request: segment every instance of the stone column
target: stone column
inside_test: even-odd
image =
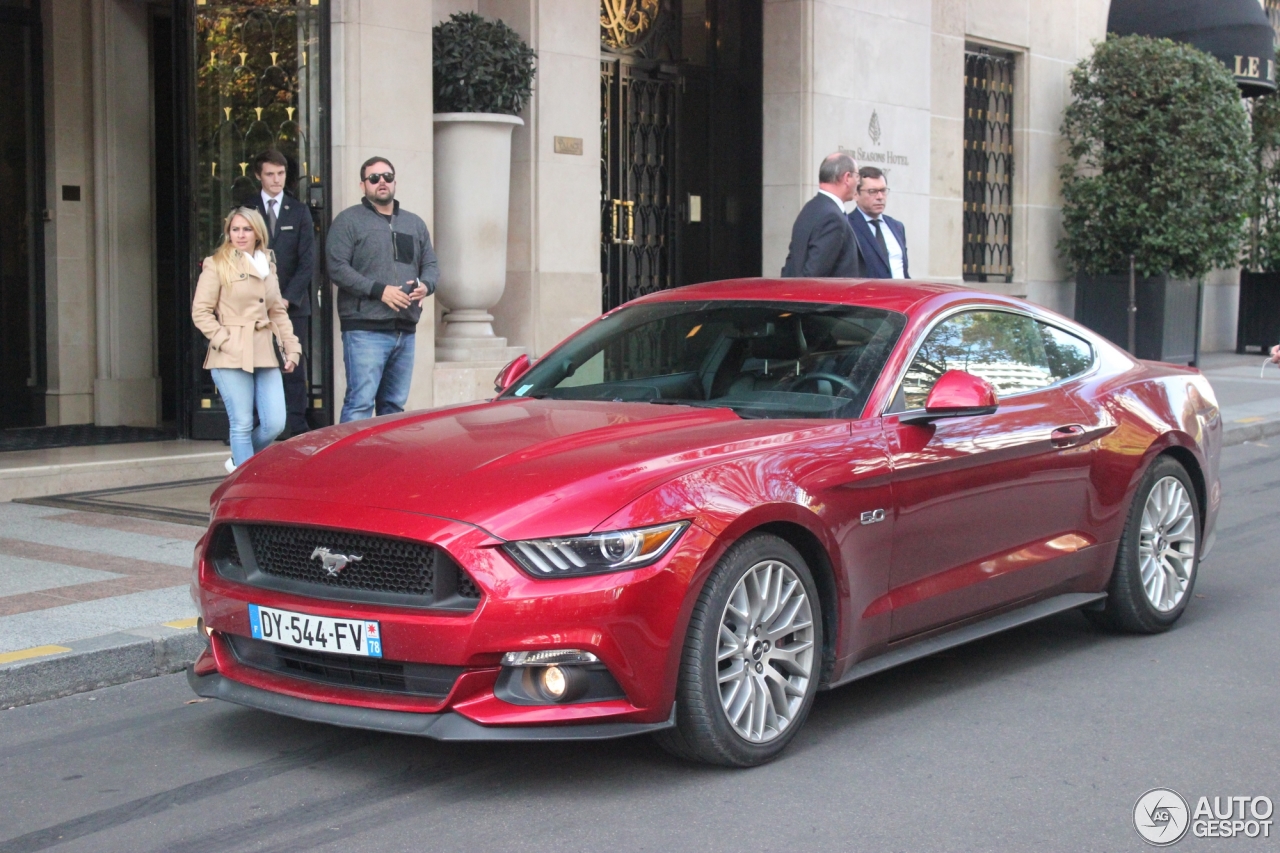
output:
[[[53,219],[45,225],[45,264],[48,385],[45,404],[45,424],[54,425],[94,422],[94,388],[96,369],[96,332],[94,319],[93,234],[94,205],[92,68],[93,38],[90,7],[79,0],[47,0],[42,15],[44,29],[46,197]],[[78,188],[80,200],[62,200],[62,186]]]
[[[397,197],[403,208],[420,216],[433,228],[433,146],[431,50],[432,3],[418,0],[379,0],[372,2],[333,0],[331,7],[332,129],[333,175],[329,178],[335,214],[361,200],[360,164],[373,155],[389,157],[397,172]],[[435,299],[424,300],[423,317],[417,327],[414,372],[407,408],[418,409],[433,406],[434,332]],[[345,388],[340,329],[335,306],[335,419],[339,416]]]
[[[931,0],[910,0],[864,8],[813,0],[764,0],[764,53],[763,274],[777,276],[786,258],[792,224],[802,205],[816,193],[820,160],[837,149],[850,153],[861,166],[876,166],[885,172],[891,190],[886,213],[905,222],[911,271],[919,278],[929,269],[930,81],[930,44]]]
[[[94,384],[95,422],[101,425],[153,426],[158,422],[159,382],[155,369],[154,244],[152,153],[152,116],[147,5],[126,0],[92,0],[94,176],[95,231],[94,240],[97,335],[97,377]]]

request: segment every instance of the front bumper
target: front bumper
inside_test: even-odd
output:
[[[506,726],[483,726],[455,712],[428,714],[324,703],[268,691],[228,679],[215,672],[199,676],[193,666],[187,668],[187,679],[193,690],[201,697],[220,699],[244,706],[309,721],[368,730],[426,737],[442,741],[538,741],[605,740],[652,733],[673,727],[675,723],[675,705],[667,721],[656,723],[588,723],[572,725]]]
[[[691,582],[714,539],[695,525],[657,565],[623,573],[551,580],[526,577],[497,547],[501,542],[468,525],[396,511],[266,499],[222,501],[217,523],[267,523],[325,527],[419,541],[444,549],[484,593],[473,612],[410,608],[370,602],[347,602],[252,586],[220,576],[201,547],[197,547],[194,592],[211,647],[195,666],[196,677],[218,676],[246,696],[272,695],[273,705],[261,699],[240,703],[336,724],[437,736],[434,732],[473,729],[482,740],[508,728],[530,727],[538,740],[565,726],[583,732],[572,737],[616,737],[666,727],[673,703]],[[263,667],[235,651],[231,639],[251,637],[250,603],[306,614],[380,622],[384,662],[395,665],[423,665],[460,671],[452,686],[436,693],[366,687]],[[595,654],[615,681],[619,692],[562,704],[523,702],[504,691],[500,677],[503,653],[559,648],[581,649]],[[282,708],[322,708],[319,717]],[[378,720],[376,726],[344,720]]]

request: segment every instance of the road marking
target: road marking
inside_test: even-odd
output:
[[[176,629],[186,629],[195,627],[197,625],[198,617],[193,617],[186,619],[178,620],[162,623],[166,626]]]
[[[1235,420],[1234,423],[1246,424],[1259,422],[1267,419],[1262,416],[1253,416]]]
[[[72,648],[56,645],[44,645],[17,651],[0,654],[0,664],[5,664],[27,659],[63,653],[72,652]]]

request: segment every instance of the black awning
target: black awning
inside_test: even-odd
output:
[[[1119,35],[1133,34],[1167,38],[1192,45],[1215,56],[1231,70],[1244,95],[1250,98],[1276,91],[1275,53],[1274,46],[1276,34],[1258,0],[1112,0],[1107,31]]]

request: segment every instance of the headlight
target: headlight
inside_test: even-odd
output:
[[[642,567],[657,561],[673,546],[690,522],[683,521],[652,527],[574,537],[518,541],[505,544],[503,548],[525,570],[537,577],[557,577],[587,575]]]

